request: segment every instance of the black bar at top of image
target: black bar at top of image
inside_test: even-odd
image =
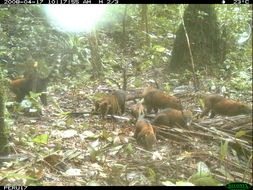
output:
[[[6,4],[196,4],[201,2],[197,0],[144,0],[146,1],[138,0],[1,0],[1,3]],[[203,2],[202,0],[201,4],[252,4],[253,0],[206,0]]]
[[[60,5],[61,4],[60,1],[68,1],[67,5],[68,4],[73,4],[70,2],[76,1],[80,3],[78,4],[190,4],[199,3],[201,2],[199,0],[143,0],[145,1],[141,0],[58,0]],[[204,0],[203,2],[202,0],[201,4],[249,4],[251,1],[251,4],[253,0]],[[56,1],[54,0],[43,0],[49,2],[46,4],[50,4],[50,1]]]

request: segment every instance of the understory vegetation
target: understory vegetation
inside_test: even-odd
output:
[[[42,5],[0,5],[0,66],[1,70],[0,117],[5,119],[0,120],[0,147],[9,148],[0,153],[0,184],[12,186],[27,185],[73,185],[101,185],[110,186],[114,185],[127,186],[142,185],[189,186],[194,185],[213,186],[224,185],[236,181],[252,184],[252,114],[231,116],[217,115],[213,118],[199,116],[205,106],[202,99],[193,97],[187,94],[217,94],[234,101],[252,106],[252,5],[190,5],[131,4],[127,5],[109,5],[103,15],[89,31],[76,33],[72,32],[64,32],[48,21]],[[145,87],[154,87],[171,96],[178,97],[184,108],[192,112],[192,123],[189,128],[176,126],[166,128],[166,137],[159,137],[152,150],[147,149],[139,144],[134,137],[136,120],[131,113],[131,107],[138,102],[144,103],[142,93]],[[104,119],[95,110],[94,102],[118,89],[126,91],[125,113],[119,116],[108,115]],[[16,95],[22,92],[13,92],[11,80],[33,78],[33,81],[19,88],[30,92],[18,103]],[[151,124],[157,114],[152,112],[144,116]],[[47,104],[42,104],[40,96],[46,92]]]

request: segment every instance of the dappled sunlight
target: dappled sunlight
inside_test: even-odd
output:
[[[75,33],[86,32],[92,29],[96,23],[105,11],[106,5],[46,5],[43,7],[46,14],[49,22],[53,25],[59,30],[65,32],[73,32]]]

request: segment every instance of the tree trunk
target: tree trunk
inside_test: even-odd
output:
[[[93,29],[88,37],[91,53],[91,60],[93,71],[93,77],[96,78],[100,78],[102,74],[103,76],[103,71],[101,70],[103,70],[101,62],[101,60],[98,49],[98,45],[96,33],[95,28],[94,31]]]
[[[123,32],[123,38],[121,44],[122,48],[125,49],[126,47],[126,38],[127,40],[126,34],[127,36],[126,29],[126,24],[127,20],[126,22],[127,10],[127,5],[125,5],[124,13],[123,22],[123,26],[122,31],[123,29],[122,34]]]
[[[149,31],[148,18],[148,5],[146,4],[142,4],[141,7],[141,30],[144,34],[145,32],[146,41],[146,45],[149,46],[150,44],[149,36],[148,35]]]
[[[174,45],[172,53],[172,58],[169,67],[175,71],[183,71],[186,69],[193,70],[191,59],[191,55],[189,49],[189,45],[190,45],[193,61],[194,59],[194,64],[199,70],[209,68],[219,68],[219,66],[223,64],[225,55],[224,57],[223,53],[222,40],[220,31],[219,31],[217,19],[213,5],[207,4],[190,4],[185,10],[183,19],[185,27],[181,24],[176,34],[176,38],[174,42]],[[187,42],[186,31],[188,36],[189,42]]]
[[[7,129],[6,129],[4,120],[5,118],[4,112],[5,108],[5,99],[4,101],[5,93],[5,86],[6,86],[4,81],[3,72],[2,74],[2,70],[0,67],[0,82],[1,86],[0,93],[0,156],[8,155],[9,153],[8,138],[7,134]]]

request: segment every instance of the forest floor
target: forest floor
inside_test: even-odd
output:
[[[10,141],[12,145],[13,152],[18,156],[2,163],[0,173],[0,184],[13,186],[22,185],[61,185],[65,186],[74,185],[125,185],[129,186],[138,185],[170,185],[175,184],[180,185],[180,180],[185,185],[188,180],[197,185],[213,185],[224,184],[235,181],[242,181],[252,184],[252,117],[243,115],[231,117],[217,116],[211,120],[207,116],[201,119],[196,118],[201,111],[200,104],[196,98],[186,97],[180,98],[184,106],[193,112],[193,122],[191,127],[186,129],[178,127],[168,129],[168,136],[159,139],[153,150],[147,150],[137,144],[133,137],[135,128],[129,108],[135,103],[131,101],[126,102],[126,112],[122,117],[130,119],[101,119],[99,115],[85,114],[68,115],[67,112],[90,112],[94,109],[93,102],[97,94],[106,94],[111,87],[104,83],[84,82],[81,87],[49,88],[48,101],[50,105],[43,107],[41,118],[15,114],[15,124],[11,129]],[[172,92],[175,96],[179,94],[192,93],[188,90],[189,84],[181,84],[183,91],[178,93]],[[127,91],[128,94],[140,93],[144,86],[136,90],[130,87]],[[206,174],[199,176],[195,173],[201,170]],[[149,76],[138,76],[144,79]],[[43,137],[47,141],[42,143]],[[145,87],[151,85],[147,83]]]

